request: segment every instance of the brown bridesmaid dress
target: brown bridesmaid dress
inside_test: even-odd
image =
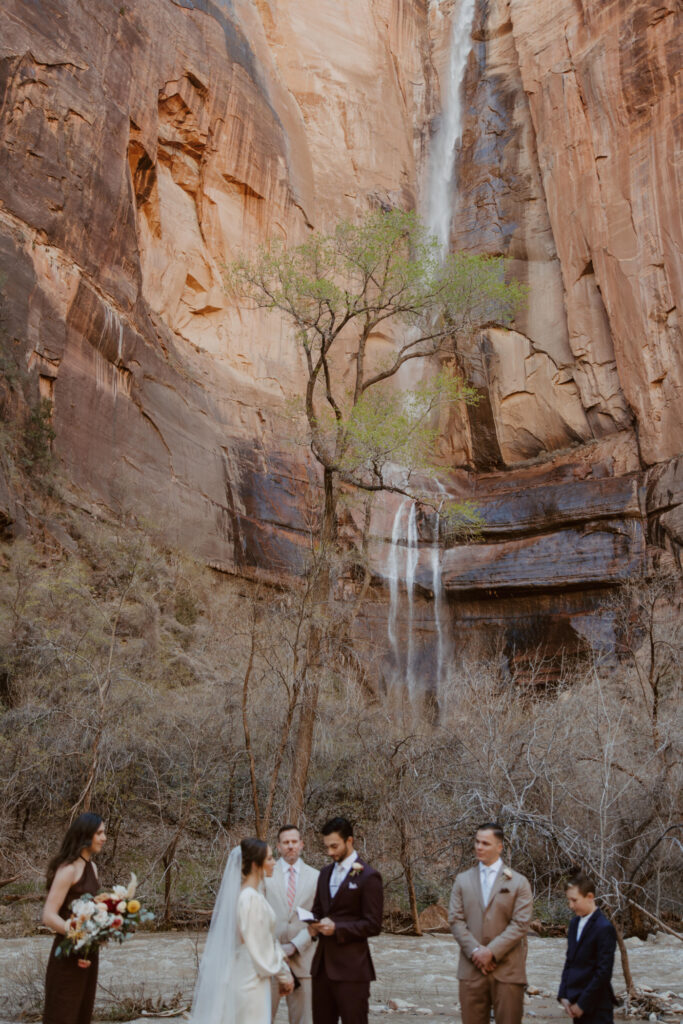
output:
[[[64,937],[56,934],[47,966],[43,1024],[90,1024],[94,1007],[98,970],[98,951],[94,951],[88,955],[91,965],[87,968],[78,967],[78,955],[55,957],[55,950]],[[68,920],[70,904],[76,899],[86,894],[94,895],[98,892],[99,884],[91,861],[86,861],[86,866],[82,876],[68,891],[58,915]]]

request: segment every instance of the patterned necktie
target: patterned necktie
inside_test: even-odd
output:
[[[290,911],[294,904],[296,892],[296,872],[294,866],[289,866],[289,876],[287,890],[287,900]]]

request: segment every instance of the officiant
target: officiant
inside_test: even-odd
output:
[[[310,911],[315,897],[319,872],[304,862],[302,855],[304,844],[298,826],[285,823],[279,830],[277,841],[278,860],[272,876],[266,879],[266,897],[276,915],[276,935],[287,957],[288,964],[296,980],[294,990],[286,997],[288,1009],[289,1024],[312,1024],[312,1010],[311,965],[315,949],[308,927],[299,917],[299,909]],[[272,985],[272,1016],[274,1020],[277,1013],[280,997],[277,984]]]

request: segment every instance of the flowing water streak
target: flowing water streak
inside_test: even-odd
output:
[[[447,79],[442,85],[443,102],[441,123],[433,141],[430,152],[426,223],[429,232],[437,237],[442,260],[448,251],[455,190],[453,172],[456,147],[460,140],[463,128],[462,84],[472,44],[471,33],[476,0],[460,0],[452,24]],[[390,590],[390,606],[388,622],[388,637],[397,673],[400,677],[401,657],[397,634],[397,620],[400,594],[399,543],[402,539],[402,522],[407,499],[400,504],[395,516],[387,565]],[[408,642],[406,676],[411,697],[414,690],[414,645],[413,626],[415,573],[418,559],[416,505],[412,502],[408,524],[405,577],[408,601]],[[440,561],[438,557],[438,517],[436,538],[432,552],[432,570],[438,643],[437,664],[437,688],[441,680],[445,651],[443,628],[443,606]],[[412,376],[409,382],[400,381],[404,387],[414,383]]]
[[[438,239],[440,258],[444,259],[448,253],[455,197],[457,193],[457,183],[453,180],[456,149],[461,139],[464,125],[463,84],[468,60],[472,47],[472,28],[477,0],[460,0],[452,21],[447,77],[442,83],[442,107],[441,122],[430,147],[426,224],[429,232]],[[435,622],[437,634],[437,651],[435,681],[437,695],[441,687],[445,660],[451,648],[450,640],[446,639],[440,552],[439,546],[440,516],[436,511],[433,543],[431,551],[432,583]],[[440,492],[447,499],[447,494],[442,484],[437,481]],[[433,0],[439,6],[439,0]]]
[[[443,626],[441,612],[442,597],[441,570],[439,539],[440,515],[436,511],[433,542],[431,552],[432,580],[432,586],[435,611],[435,621],[437,632],[437,655],[435,679],[435,687],[437,695],[440,690],[443,667]]]
[[[418,559],[417,504],[414,500],[411,504],[408,523],[406,562],[406,573],[405,577],[408,603],[408,642],[406,672],[406,678],[410,697],[414,695],[415,684],[414,661],[414,630],[413,626],[414,608],[414,595],[415,575]]]
[[[455,150],[461,139],[464,119],[463,112],[462,87],[468,60],[472,47],[472,27],[476,3],[472,0],[460,0],[452,23],[449,59],[446,81],[442,83],[442,107],[441,122],[430,147],[429,171],[426,223],[430,233],[438,238],[442,259],[448,252],[456,186],[453,181]]]
[[[437,655],[435,679],[436,693],[440,693],[445,656],[444,608],[441,564],[439,540],[440,536],[440,512],[436,510],[435,515],[434,533],[431,553],[432,581],[435,621],[437,632]],[[439,480],[435,480],[443,499],[439,507],[443,507],[443,500],[447,500],[448,496],[446,490]]]
[[[404,510],[409,500],[405,498],[398,507],[393,521],[391,543],[387,563],[387,574],[389,579],[390,597],[390,604],[388,620],[388,638],[394,662],[397,679],[400,673],[401,658],[396,628],[400,593],[399,588],[401,577],[399,566],[399,542],[402,538],[401,531],[401,524]]]

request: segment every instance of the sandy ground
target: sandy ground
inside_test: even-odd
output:
[[[450,936],[432,935],[421,938],[384,935],[371,942],[378,980],[371,988],[371,1022],[394,1017],[410,1024],[430,1017],[448,1024],[459,1024],[456,971],[457,947]],[[155,1000],[166,1000],[182,992],[181,1006],[191,998],[197,960],[203,947],[205,936],[189,933],[151,934],[137,935],[123,946],[106,948],[101,955],[100,996],[103,1000],[144,992],[145,997]],[[529,940],[528,978],[530,987],[539,991],[527,997],[524,1024],[542,1024],[563,1019],[563,1015],[554,998],[565,951],[565,939],[543,939],[533,936]],[[683,943],[660,933],[654,941],[628,940],[632,970],[637,985],[648,985],[654,990],[675,992],[674,1004],[683,1006]],[[17,973],[32,964],[38,973],[43,970],[50,943],[46,936],[0,941],[0,986],[12,985]],[[614,981],[616,992],[624,989],[622,973],[617,965]],[[411,1005],[398,1011],[388,1011],[391,1000],[400,1000]],[[285,1024],[286,1008],[281,1004],[276,1024]],[[666,1019],[683,1021],[683,1010]]]

